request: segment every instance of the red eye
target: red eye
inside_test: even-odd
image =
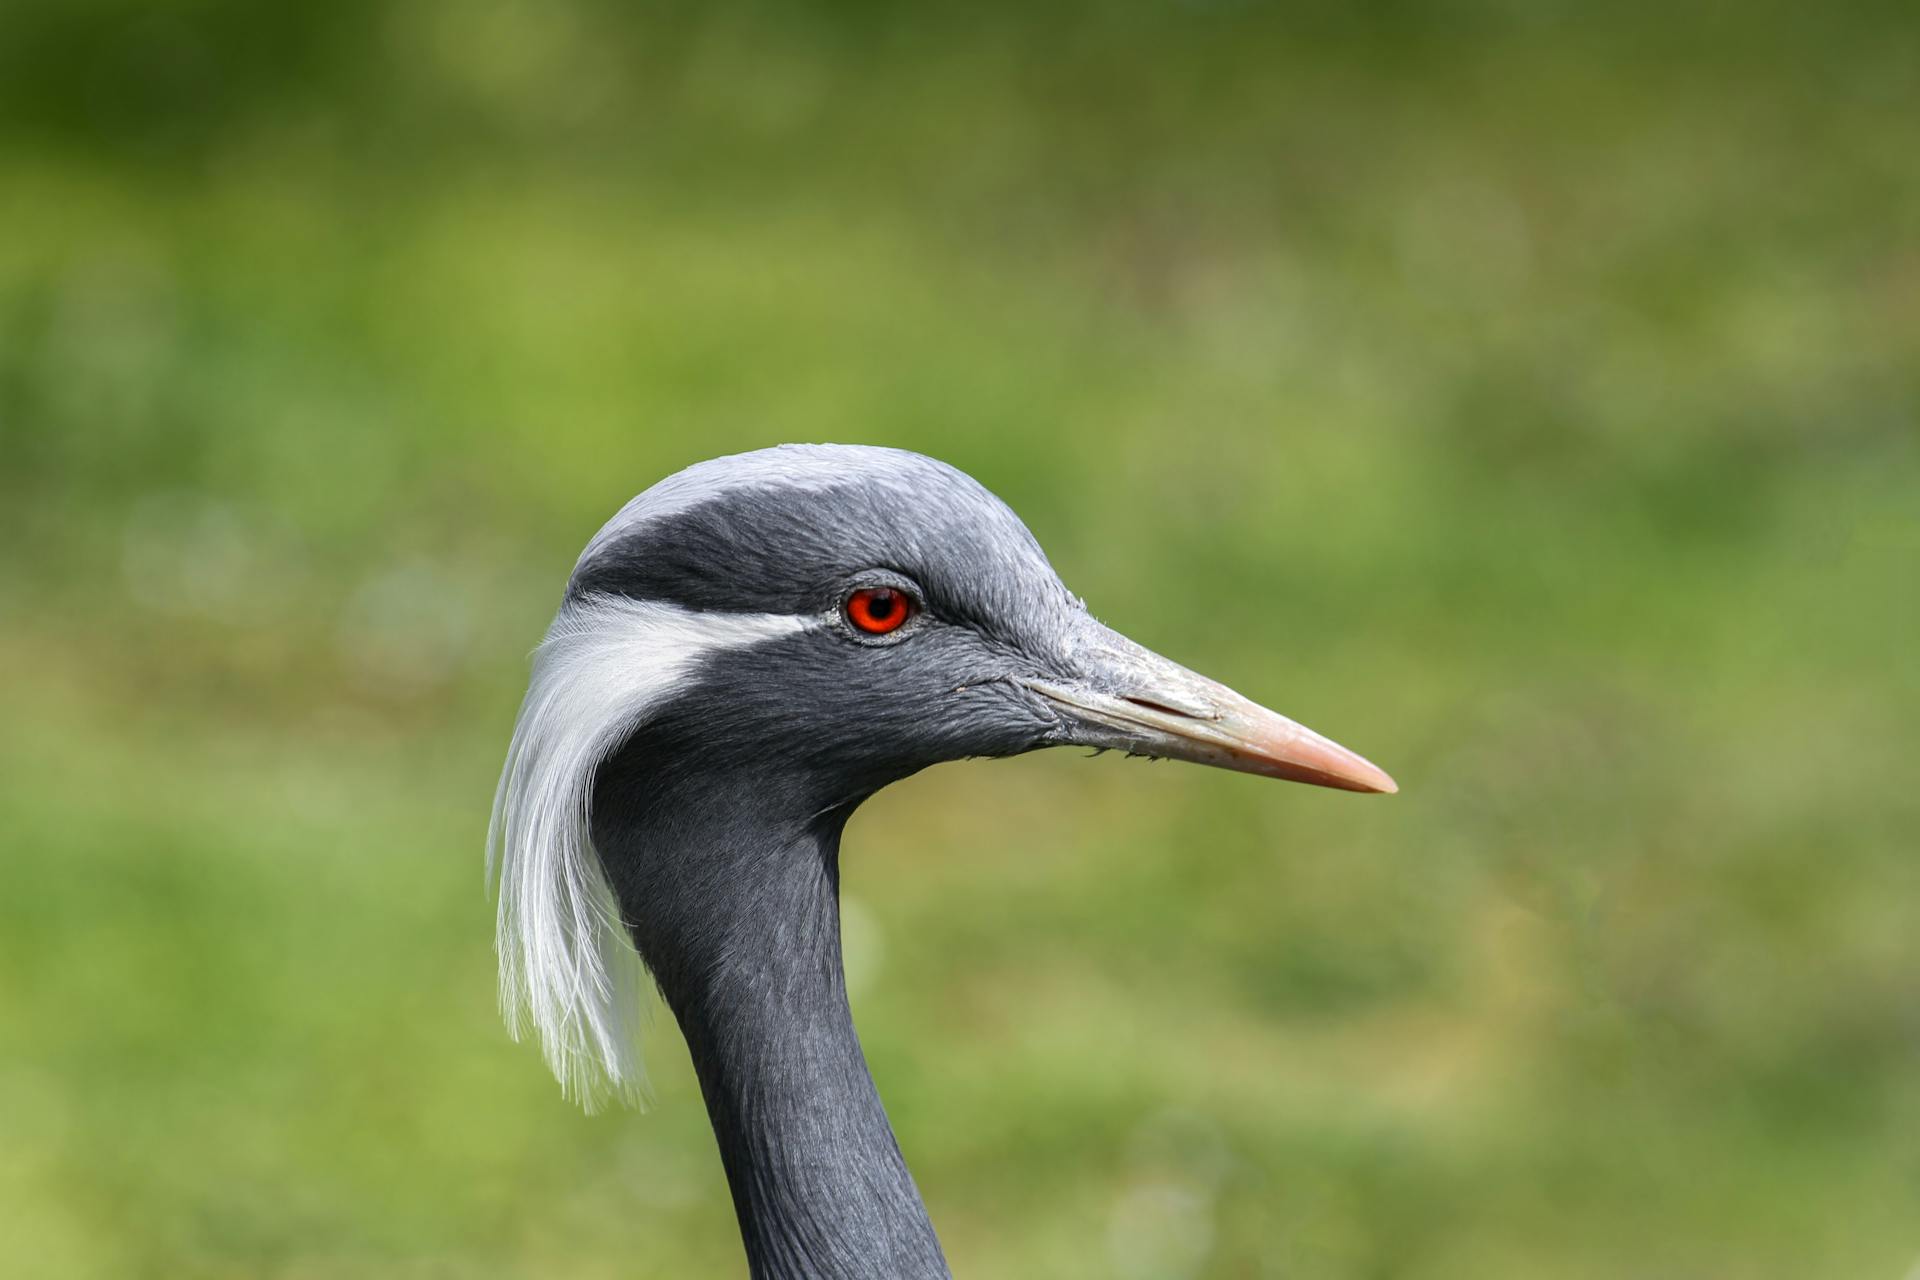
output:
[[[845,602],[845,614],[855,628],[868,634],[881,635],[894,631],[907,621],[913,610],[911,599],[904,592],[888,587],[856,589]]]

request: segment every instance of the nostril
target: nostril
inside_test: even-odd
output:
[[[1146,710],[1185,719],[1201,719],[1208,720],[1218,718],[1216,713],[1176,705],[1148,698],[1133,696],[1123,696],[1123,701]]]

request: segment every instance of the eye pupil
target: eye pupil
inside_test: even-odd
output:
[[[858,629],[869,634],[885,634],[896,629],[906,621],[912,609],[912,602],[903,592],[887,587],[858,589],[848,597],[845,608],[848,620]]]

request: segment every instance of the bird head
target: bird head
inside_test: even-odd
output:
[[[653,726],[703,768],[808,775],[829,799],[855,796],[942,760],[1010,755],[1049,745],[1081,745],[1198,762],[1358,791],[1391,792],[1393,781],[1364,759],[1127,639],[1097,621],[1060,580],[1032,534],[1006,505],[965,473],[919,454],[872,447],[787,446],[696,465],[642,495],[596,537],[572,574],[569,604],[616,609],[639,601],[670,617],[701,655]]]
[[[938,762],[1070,744],[1187,761],[1357,791],[1394,792],[1394,782],[1362,757],[1105,627],[1061,581],[1031,533],[1010,509],[975,480],[938,461],[901,450],[844,446],[786,446],[700,463],[642,492],[592,539],[576,565],[557,619],[540,649],[500,786],[490,844],[501,873],[500,944],[508,1015],[530,1008],[564,1083],[591,1099],[596,1064],[622,1084],[613,965],[631,945],[602,926],[619,916],[596,852],[596,807],[608,800],[608,774],[623,805],[644,808],[695,787],[803,815],[850,808],[882,786]]]

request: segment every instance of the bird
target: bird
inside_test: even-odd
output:
[[[588,1107],[645,1098],[637,1035],[648,975],[682,1030],[725,1169],[751,1277],[765,1280],[949,1277],[948,1263],[868,1069],[849,1008],[839,942],[840,842],[849,815],[882,787],[942,762],[1068,745],[1172,759],[1359,792],[1394,793],[1395,781],[1365,758],[1105,627],[1062,582],[1031,532],[1004,502],[959,469],[917,453],[872,445],[784,445],[695,463],[628,501],[584,546],[532,666],[496,792],[488,834],[502,1007],[513,1038],[536,1037],[565,1094]]]

